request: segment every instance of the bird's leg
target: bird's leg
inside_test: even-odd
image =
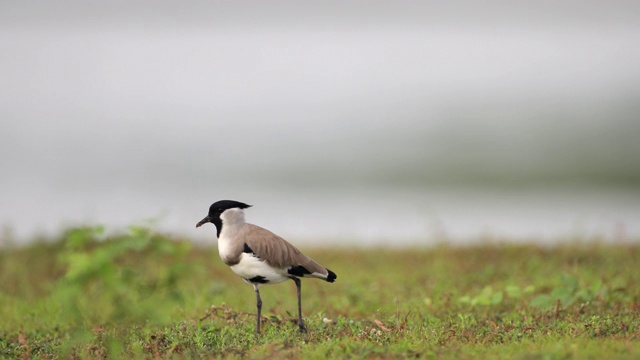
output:
[[[256,294],[257,317],[256,333],[260,334],[260,330],[261,314],[262,303],[260,295],[258,286],[257,284],[253,284],[254,290]]]
[[[295,283],[297,288],[298,308],[298,321],[299,331],[302,333],[306,332],[307,330],[305,326],[302,318],[301,303],[301,281],[300,279],[296,277],[292,277],[292,278]]]

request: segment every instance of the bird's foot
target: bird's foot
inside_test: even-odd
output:
[[[306,327],[303,323],[299,323],[298,325],[300,334],[301,333],[305,333],[307,332],[307,328]]]

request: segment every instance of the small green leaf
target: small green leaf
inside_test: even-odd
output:
[[[597,294],[600,289],[601,289],[602,285],[602,280],[598,278],[598,279],[595,280],[591,286],[590,289],[593,294]]]
[[[575,299],[579,299],[584,302],[585,301],[590,301],[593,299],[593,295],[592,294],[589,290],[585,289],[582,289],[577,292],[574,297]]]
[[[549,307],[553,302],[551,296],[546,294],[541,294],[532,299],[530,305],[534,307],[545,308]]]
[[[577,278],[569,274],[563,272],[562,277],[562,282],[564,287],[571,293],[575,292],[578,287],[578,282]]]
[[[522,294],[521,289],[517,286],[510,285],[505,288],[506,293],[509,298],[520,298]]]
[[[496,292],[491,298],[491,303],[492,305],[496,305],[501,303],[503,299],[503,293],[501,292]]]

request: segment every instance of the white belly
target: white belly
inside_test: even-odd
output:
[[[286,269],[279,269],[269,266],[266,262],[251,254],[246,253],[242,253],[239,263],[230,267],[232,271],[244,279],[247,280],[258,277],[263,277],[267,284],[280,283],[289,279]]]

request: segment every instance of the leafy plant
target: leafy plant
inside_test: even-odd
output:
[[[465,295],[458,299],[459,302],[463,304],[468,304],[472,306],[479,305],[488,306],[501,304],[505,298],[504,294],[506,294],[508,298],[519,298],[526,293],[532,293],[535,288],[531,285],[522,289],[518,286],[512,285],[507,286],[504,291],[499,290],[495,292],[492,286],[488,285],[483,288],[480,293],[474,296]]]
[[[531,306],[542,308],[550,308],[560,302],[560,304],[566,307],[577,302],[584,302],[591,301],[597,296],[606,296],[607,292],[606,287],[603,287],[601,279],[596,279],[590,287],[580,288],[578,278],[564,272],[561,276],[561,283],[548,294],[541,294],[532,299]]]
[[[190,250],[187,243],[177,243],[155,237],[149,229],[132,225],[125,235],[109,239],[104,238],[104,229],[100,227],[73,229],[69,232],[59,259],[66,268],[65,274],[55,285],[52,297],[59,306],[63,318],[86,322],[93,325],[106,322],[131,321],[153,318],[167,320],[165,309],[181,299],[180,293],[173,290],[173,286],[179,278],[188,274],[194,268],[183,261],[184,255]],[[166,266],[150,272],[145,262],[166,263]],[[100,304],[101,312],[91,311],[96,305],[96,301]],[[148,306],[130,306],[134,304]]]

